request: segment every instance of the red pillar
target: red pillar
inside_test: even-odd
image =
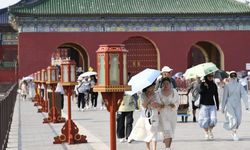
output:
[[[56,84],[51,84],[52,94],[52,106],[48,114],[48,118],[44,118],[43,124],[44,123],[61,123],[65,122],[65,118],[61,117],[61,110],[58,111],[55,105],[55,90]]]
[[[68,119],[61,130],[62,134],[58,136],[54,137],[54,144],[60,144],[66,142],[68,142],[70,144],[81,143],[85,143],[87,142],[86,137],[87,136],[78,134],[79,130],[78,128],[71,118],[71,99],[73,88],[73,86],[63,86],[65,87],[68,98]]]
[[[107,109],[110,113],[110,150],[116,150],[116,115],[115,117],[116,112],[118,109],[122,100],[124,93],[125,92],[102,92],[103,99],[107,108]]]

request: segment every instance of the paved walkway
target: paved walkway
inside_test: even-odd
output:
[[[80,134],[83,134],[87,136],[88,143],[67,145],[67,143],[63,144],[53,144],[53,137],[59,135],[63,124],[42,124],[43,118],[47,117],[47,113],[37,113],[37,107],[34,107],[32,101],[21,101],[18,95],[15,107],[13,121],[10,134],[8,146],[7,150],[73,150],[109,150],[109,113],[105,110],[96,110],[90,109],[83,112],[77,110],[75,102],[72,103],[72,118],[80,130]],[[204,140],[204,136],[202,131],[198,126],[198,124],[190,121],[186,123],[178,122],[175,137],[172,147],[172,150],[233,150],[250,150],[250,111],[243,110],[243,121],[240,127],[239,133],[241,140],[236,142],[231,140],[230,132],[226,131],[222,128],[224,118],[220,112],[218,112],[218,123],[214,131],[215,141],[208,141]],[[145,143],[141,142],[134,142],[130,144],[126,143],[120,143],[117,140],[117,150],[145,150]],[[163,150],[164,146],[162,142],[158,142],[158,150]],[[67,111],[67,103],[65,103],[63,114],[66,118]],[[135,122],[139,116],[139,112],[134,112]],[[180,118],[178,118],[179,122]]]

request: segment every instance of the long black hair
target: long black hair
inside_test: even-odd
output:
[[[152,86],[156,85],[155,81],[157,80],[155,80],[152,84],[143,89],[142,92],[146,92],[148,88],[150,88]]]
[[[160,85],[161,88],[164,81],[168,81],[170,84],[171,82],[170,78],[166,77],[164,78],[162,78]]]

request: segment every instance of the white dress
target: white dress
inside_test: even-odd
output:
[[[160,100],[165,106],[164,108],[160,110],[160,133],[161,131],[165,139],[166,138],[173,138],[174,136],[174,132],[176,127],[177,119],[177,111],[179,104],[179,96],[178,92],[174,89],[173,88],[173,92],[168,96],[163,95],[161,91],[161,89],[160,89],[156,92],[159,94]],[[173,104],[175,105],[175,108],[171,108],[171,107],[166,105]]]
[[[237,80],[232,80],[226,85],[225,85],[224,89],[222,105],[222,111],[223,109],[225,113],[225,117],[224,128],[227,130],[238,129],[239,125],[240,125],[242,116],[242,112],[241,99],[244,101],[246,108],[249,108],[248,103],[248,97],[246,91],[241,84],[236,81]]]
[[[22,84],[21,82],[21,95],[23,96],[27,96],[28,94],[28,89],[27,85],[23,82]]]
[[[141,107],[141,114],[134,127],[133,128],[131,133],[129,137],[128,136],[128,141],[134,140],[137,141],[142,141],[146,142],[155,141],[157,140],[158,129],[159,121],[159,114],[157,109],[152,109],[153,115],[150,120],[151,120],[149,123],[149,119],[144,116],[148,114],[145,114],[146,107],[145,109],[142,105]],[[141,101],[148,101],[148,100],[143,92],[141,96]],[[154,97],[155,101],[159,103],[159,98],[157,94],[155,94]],[[150,124],[151,121],[152,125],[152,126]],[[151,126],[152,128],[150,128]],[[153,122],[155,123],[152,123]]]

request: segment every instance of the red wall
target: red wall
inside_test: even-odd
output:
[[[4,59],[3,58],[4,52],[5,50],[10,51],[17,51],[17,45],[0,45],[0,60]]]
[[[12,82],[16,80],[15,73],[15,68],[6,68],[8,69],[3,68],[5,69],[0,69],[0,82]],[[0,59],[2,62],[3,58],[3,53],[5,50],[12,51],[17,51],[17,45],[1,45],[0,48]],[[12,56],[15,58],[16,58],[16,56]]]
[[[248,50],[250,47],[250,31],[217,31],[211,32],[208,32],[100,32],[90,32],[68,33],[20,33],[19,38],[19,77],[25,76],[47,67],[50,63],[50,59],[52,52],[59,46],[64,43],[68,43],[70,42],[78,44],[87,50],[87,52],[90,57],[90,66],[96,66],[96,51],[100,44],[114,44],[121,43],[130,37],[135,36],[143,36],[155,43],[160,52],[160,62],[161,66],[168,65],[172,67],[176,71],[184,71],[187,67],[187,56],[191,46],[199,41],[209,41],[217,44],[223,51],[225,58],[225,70],[241,70],[245,69],[245,63],[250,63],[250,51]]]
[[[3,82],[12,82],[16,81],[15,72],[15,70],[0,70],[0,83]]]
[[[0,45],[0,60],[2,60],[3,54],[3,47],[4,46]]]

